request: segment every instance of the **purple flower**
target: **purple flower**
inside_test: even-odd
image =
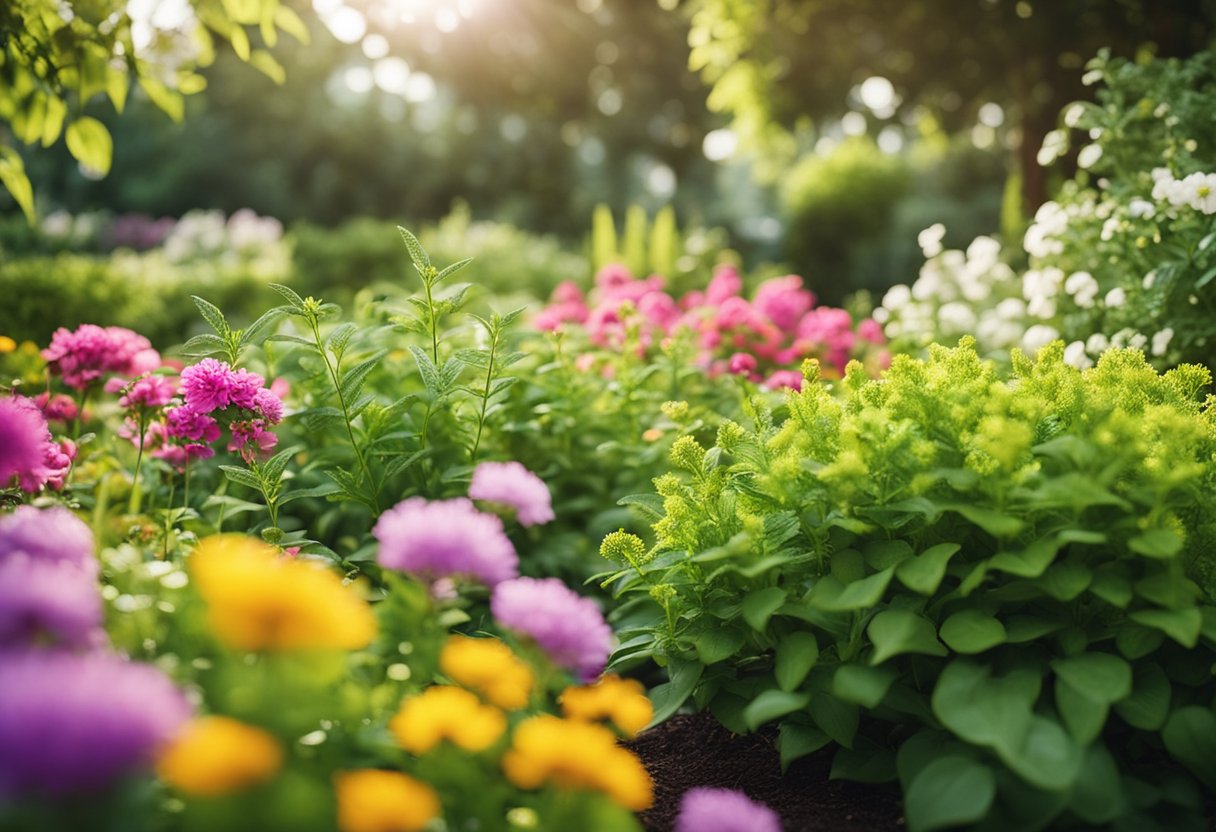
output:
[[[12,396],[0,398],[0,487],[6,487],[14,476],[39,474],[43,471],[44,447],[51,439],[46,421],[35,403],[24,397]]]
[[[0,750],[0,795],[17,796],[32,792],[57,794],[104,788],[117,778],[150,766],[158,748],[172,737],[190,717],[193,710],[181,692],[156,668],[131,662],[108,652],[77,654],[58,651],[0,651]]]
[[[674,827],[674,832],[781,832],[782,827],[779,818],[775,812],[763,804],[753,801],[741,792],[732,789],[697,787],[686,792],[682,800],[679,814]]]
[[[32,558],[48,561],[63,561],[90,572],[90,579],[96,579],[99,567],[94,555],[94,541],[92,533],[87,525],[66,508],[58,507],[40,509],[29,506],[21,506],[11,513],[0,517],[0,563],[15,553],[24,553]]]
[[[262,388],[257,391],[254,400],[254,409],[258,411],[267,422],[273,425],[279,423],[283,416],[283,403],[280,397],[270,389]]]
[[[462,498],[434,502],[416,496],[400,503],[382,515],[372,532],[380,543],[378,561],[382,566],[407,572],[432,580],[450,576],[473,577],[491,586],[514,577],[518,570],[518,557],[498,517],[477,511],[472,502]]]
[[[34,646],[48,639],[56,644],[74,648],[88,648],[104,643],[103,614],[96,578],[96,571],[65,560],[40,559],[19,551],[0,554],[0,646]]]
[[[612,632],[593,600],[579,596],[557,578],[537,579],[524,577],[506,581],[495,587],[491,601],[491,610],[494,617],[502,626],[533,639],[555,664],[576,672],[582,680],[588,681],[597,677],[605,667],[612,643]]]
[[[554,519],[549,489],[542,480],[518,462],[507,462],[484,462],[478,465],[474,471],[468,494],[472,499],[507,505],[515,510],[517,519],[524,527],[548,523]]]

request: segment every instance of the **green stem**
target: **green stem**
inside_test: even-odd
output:
[[[429,327],[432,338],[432,361],[438,367],[438,348],[437,319],[432,294],[432,287],[431,276],[428,274],[423,276],[424,287],[425,291],[429,318]]]
[[[140,475],[145,443],[146,417],[141,410],[137,425],[138,431],[138,445],[136,465],[134,471],[132,489],[128,506],[128,514],[134,514],[139,511],[141,499]]]
[[[482,398],[481,409],[478,420],[477,432],[470,456],[470,463],[475,463],[484,427],[490,392],[490,387],[493,376],[494,361],[499,337],[498,332],[494,332],[490,347],[486,378]]]
[[[343,414],[349,440],[358,462],[363,479],[369,488],[374,487],[374,481],[371,475],[362,451],[354,435],[349,406],[342,393],[338,368],[331,362],[321,337],[316,317],[311,317],[309,321],[313,332],[318,351],[328,369]],[[379,515],[378,494],[371,494],[371,504],[374,514]]]

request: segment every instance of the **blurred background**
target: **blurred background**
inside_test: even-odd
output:
[[[429,244],[499,258],[501,283],[547,292],[558,279],[589,279],[593,211],[604,204],[623,232],[629,207],[651,216],[672,207],[687,271],[699,253],[731,248],[748,267],[770,262],[799,273],[825,302],[911,280],[922,260],[915,235],[940,221],[952,246],[984,233],[1018,234],[1057,179],[1072,175],[1068,158],[1047,173],[1034,159],[1064,104],[1087,97],[1084,64],[1105,46],[1118,55],[1187,55],[1211,46],[1216,10],[1207,0],[422,0],[285,0],[307,30],[307,44],[284,36],[264,45],[273,59],[248,65],[222,40],[202,74],[206,88],[184,99],[184,118],[175,122],[134,87],[121,115],[100,95],[86,107],[113,134],[113,169],[103,178],[83,169],[60,142],[47,149],[18,146],[36,193],[41,226],[31,230],[6,194],[0,193],[0,258],[32,254],[51,256],[161,247],[179,217],[207,209],[170,259],[185,263],[210,235],[240,234],[251,250],[282,226],[302,286],[348,285],[405,275],[405,258],[393,224],[427,229]],[[195,13],[188,0],[129,0],[126,13],[172,60],[195,61],[198,47],[185,37]],[[228,218],[237,213],[249,221],[234,231]],[[90,269],[77,259],[59,269]]]

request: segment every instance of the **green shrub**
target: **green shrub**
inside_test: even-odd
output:
[[[957,349],[932,346],[927,361],[899,355],[883,379],[870,380],[854,367],[835,398],[812,371],[802,393],[790,394],[785,422],[753,404],[754,428],[726,421],[709,451],[688,436],[673,444],[675,472],[656,479],[658,493],[630,499],[654,513],[657,544],[647,552],[616,535],[605,542],[603,554],[625,562],[617,586],[634,598],[631,622],[652,610],[648,623],[623,635],[618,667],[654,654],[672,681],[654,693],[661,719],[689,699],[738,732],[780,722],[779,750],[785,763],[835,743],[833,776],[875,782],[900,780],[912,831],[973,823],[984,829],[1032,829],[1082,823],[1126,829],[1204,828],[1200,786],[1216,787],[1215,681],[1216,429],[1212,401],[1198,402],[1210,372],[1190,364],[1159,376],[1136,350],[1112,350],[1084,373],[1064,364],[1059,341],[1031,361],[1015,350],[1013,376],[1005,378],[966,341]]]

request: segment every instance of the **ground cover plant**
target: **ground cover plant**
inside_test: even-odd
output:
[[[900,781],[909,828],[1037,828],[1070,823],[1135,828],[1202,828],[1216,724],[1211,716],[1213,645],[1211,487],[1214,444],[1208,370],[1188,364],[1159,376],[1136,350],[1111,350],[1084,373],[1065,364],[1060,341],[1030,359],[1015,351],[1013,376],[1004,377],[967,342],[954,349],[933,346],[925,361],[899,355],[880,381],[853,365],[834,398],[810,364],[802,392],[788,394],[788,417],[778,422],[762,403],[753,404],[748,425],[725,421],[709,449],[686,436],[672,446],[673,471],[656,480],[657,493],[632,499],[654,515],[654,546],[623,532],[605,537],[602,552],[622,568],[608,578],[647,623],[623,632],[618,666],[652,655],[667,667],[670,680],[654,694],[660,719],[688,699],[742,733],[776,720],[785,763],[834,743],[833,776],[875,782]]]

